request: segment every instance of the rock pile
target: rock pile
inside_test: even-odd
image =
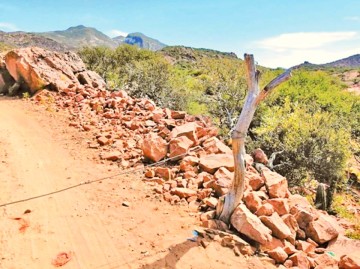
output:
[[[219,198],[227,193],[231,185],[234,168],[232,150],[217,137],[218,131],[206,117],[197,117],[189,115],[182,111],[175,111],[165,108],[158,108],[151,100],[131,98],[125,91],[109,91],[104,88],[103,81],[96,75],[86,70],[74,55],[52,54],[34,49],[19,50],[6,54],[5,65],[12,78],[18,83],[25,83],[32,93],[46,84],[53,92],[45,90],[39,92],[33,97],[36,102],[43,103],[49,100],[57,107],[67,109],[71,115],[69,124],[85,132],[89,132],[93,135],[88,147],[98,149],[100,158],[104,161],[110,161],[124,168],[143,165],[144,162],[158,162],[169,158],[169,162],[146,169],[143,180],[152,185],[155,192],[162,195],[165,200],[173,204],[182,204],[188,206],[194,212],[201,211],[200,220],[207,229],[215,229],[224,231],[216,233],[224,246],[233,248],[236,255],[240,253],[251,255],[259,251],[265,253],[268,261],[281,267],[312,268],[359,268],[359,261],[349,254],[340,258],[329,255],[326,249],[328,242],[332,241],[340,234],[335,220],[325,213],[314,209],[303,196],[291,194],[288,189],[287,180],[282,176],[262,165],[254,165],[267,162],[267,158],[260,149],[255,151],[252,156],[246,154],[246,187],[242,203],[236,209],[231,218],[231,227],[215,218],[215,209]],[[234,227],[238,237],[229,229]]]

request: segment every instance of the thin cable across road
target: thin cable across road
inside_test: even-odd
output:
[[[140,167],[126,170],[120,173],[114,174],[114,175],[101,178],[93,180],[84,181],[77,184],[60,189],[47,193],[42,194],[40,195],[34,196],[19,200],[9,202],[2,204],[0,204],[0,207],[4,207],[10,205],[24,202],[48,196],[66,191],[71,189],[101,181],[114,178],[123,175],[134,172],[143,170],[148,167],[151,167],[166,163],[166,162],[188,155],[190,151],[195,151],[202,148],[198,146],[189,150],[189,152],[165,159],[155,163],[150,164]]]

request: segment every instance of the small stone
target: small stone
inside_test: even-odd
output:
[[[122,201],[122,206],[126,207],[130,207],[131,204],[129,202],[125,201],[123,203]]]

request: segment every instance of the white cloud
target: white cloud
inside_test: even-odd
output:
[[[273,37],[267,38],[257,42],[258,46],[264,48],[277,51],[280,51],[288,49],[309,49],[318,48],[335,42],[352,39],[358,34],[353,31],[348,32],[309,32],[289,33],[283,34]]]
[[[276,68],[277,67],[290,67],[308,61],[317,64],[321,64],[330,62],[356,54],[360,53],[360,36],[358,32],[350,32],[314,32],[288,33],[264,39],[253,43],[252,49],[260,65]]]
[[[350,17],[345,17],[345,20],[354,21],[360,22],[360,17],[358,16],[348,16]]]
[[[19,30],[16,25],[13,24],[8,22],[0,22],[0,29],[4,31],[17,31]]]
[[[125,32],[120,30],[114,29],[107,32],[107,34],[111,37],[123,36],[125,37],[129,34]]]

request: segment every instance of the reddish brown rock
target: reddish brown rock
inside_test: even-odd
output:
[[[180,166],[180,170],[184,172],[189,171],[197,171],[197,167],[196,167],[199,162],[199,158],[192,156],[187,156],[181,161]]]
[[[162,167],[156,167],[155,170],[155,175],[162,178],[166,180],[168,180],[172,178],[172,173],[171,169]]]
[[[202,145],[204,149],[207,153],[221,153],[232,154],[232,150],[222,142],[216,137],[211,137],[204,141]]]
[[[264,244],[260,245],[260,250],[263,251],[267,251],[272,250],[278,247],[283,248],[285,247],[283,240],[281,240],[275,237],[271,236],[271,240],[268,242]]]
[[[205,198],[209,197],[212,192],[212,189],[210,188],[206,188],[208,189],[204,189],[198,190],[197,195],[198,199],[201,200],[205,199]]]
[[[208,197],[210,198],[205,198],[203,201],[206,205],[212,208],[216,208],[217,202],[218,204],[218,199],[217,199],[214,197]]]
[[[268,159],[266,155],[263,151],[262,149],[258,148],[254,150],[251,155],[252,155],[252,156],[254,160],[254,162],[261,163],[265,165],[267,165],[268,161]]]
[[[299,227],[295,217],[294,216],[290,214],[285,214],[287,215],[283,215],[282,218],[284,222],[289,228],[291,232],[292,236],[291,236],[294,240],[296,237],[296,233],[299,229]]]
[[[338,268],[338,262],[332,257],[329,254],[325,253],[314,259],[316,260],[314,260],[316,267],[314,267],[318,269],[333,268]]]
[[[298,240],[296,243],[296,249],[300,250],[306,253],[312,252],[314,251],[316,247],[312,244],[302,240]]]
[[[248,183],[254,191],[256,191],[260,189],[265,183],[264,178],[260,176],[257,172],[258,171],[249,171],[249,170],[245,173],[245,177],[248,181]]]
[[[260,207],[255,213],[257,216],[270,216],[274,213],[274,209],[272,205],[268,203],[264,203],[266,204],[262,204]]]
[[[188,139],[192,141],[192,145],[197,145],[198,143],[198,138],[196,132],[198,128],[201,128],[198,124],[194,122],[190,122],[179,126],[176,126],[171,132],[169,136],[171,140],[172,139],[183,136],[187,137]]]
[[[316,219],[316,216],[309,210],[300,206],[295,206],[290,209],[290,213],[295,217],[298,224],[301,229],[306,229],[309,223]]]
[[[306,235],[316,242],[316,243],[321,244],[325,243],[335,238],[339,235],[338,231],[333,227],[331,223],[326,220],[323,216],[320,216],[317,220],[311,221],[308,225],[306,229]]]
[[[350,253],[346,255],[341,256],[339,264],[339,268],[342,269],[359,269],[360,267],[360,259],[359,252],[356,254]]]
[[[290,241],[284,240],[284,248],[283,248],[285,252],[289,255],[291,255],[295,253],[297,251],[294,245],[289,242]]]
[[[304,252],[300,251],[301,252],[296,253],[289,257],[289,259],[293,262],[293,266],[296,266],[300,269],[310,269],[310,264],[308,258],[307,260],[307,256]]]
[[[185,157],[184,154],[186,154],[193,144],[193,143],[190,139],[185,136],[181,136],[177,138],[171,140],[169,145],[170,151],[169,149],[170,154],[169,157],[171,158],[178,157],[178,159]]]
[[[166,156],[168,148],[167,142],[164,139],[157,135],[153,133],[149,133],[149,134],[145,136],[142,146],[143,156],[155,162],[157,162],[164,158]]]
[[[289,213],[289,207],[287,199],[281,198],[273,198],[275,199],[271,199],[267,200],[267,203],[270,203],[273,207],[276,212],[281,216]]]
[[[119,151],[110,151],[112,152],[107,152],[102,155],[102,159],[108,160],[115,161],[121,158],[122,153]]]
[[[197,191],[191,189],[185,188],[176,188],[171,190],[171,193],[180,197],[181,198],[187,198],[191,196],[195,196],[197,195]]]
[[[184,111],[171,111],[171,117],[174,119],[184,119],[186,115],[186,112]]]
[[[267,252],[268,256],[275,260],[276,263],[284,263],[285,261],[288,257],[287,253],[280,247],[278,247],[274,249]]]
[[[262,244],[266,244],[272,239],[271,232],[259,219],[259,218],[250,212],[244,204],[240,204],[235,210],[231,217],[231,223],[237,231],[245,235],[253,240]]]
[[[224,167],[228,169],[230,171],[234,171],[234,163],[233,156],[229,154],[214,154],[212,155],[208,155],[204,157],[200,158],[200,160],[199,165],[202,170],[207,172],[211,174],[214,174],[220,167]]]
[[[101,145],[104,146],[102,145],[106,145],[110,143],[110,139],[109,139],[104,136],[101,136],[97,138],[97,142]]]
[[[70,84],[74,84],[78,85],[85,84],[98,87],[105,88],[105,83],[101,77],[94,72],[86,70],[85,66],[79,56],[72,52],[62,53],[55,52],[35,47],[23,48],[10,51],[6,54],[5,59],[6,68],[16,82],[20,83],[23,90],[28,90],[33,93],[40,89],[48,87],[54,90],[59,90],[66,89]]]
[[[263,169],[262,171],[262,175],[265,181],[265,184],[269,194],[270,198],[286,198],[288,194],[288,186],[286,178],[280,175],[279,174],[268,169]]]
[[[279,215],[275,212],[270,216],[261,216],[259,217],[262,222],[272,231],[273,236],[275,236],[280,239],[284,239],[289,237],[291,236],[291,232],[290,230]]]
[[[244,194],[243,200],[245,203],[248,209],[250,209],[251,212],[254,213],[262,206],[262,201],[259,197],[256,192],[252,192],[252,191]]]

